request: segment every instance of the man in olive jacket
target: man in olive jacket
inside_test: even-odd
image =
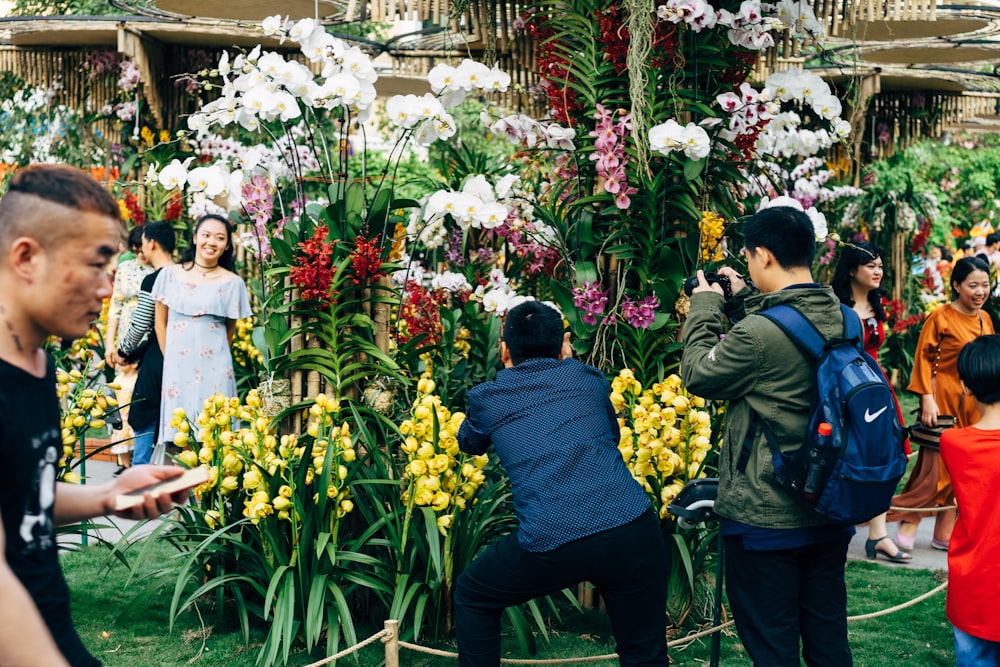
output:
[[[831,289],[814,282],[810,271],[816,247],[812,222],[802,211],[789,207],[763,208],[743,223],[745,257],[750,277],[760,293],[751,290],[735,270],[727,266],[719,271],[731,279],[733,297],[726,303],[720,286],[708,283],[699,270],[699,286],[693,290],[682,361],[682,376],[689,391],[712,400],[729,400],[725,435],[719,466],[720,483],[715,509],[724,535],[727,591],[739,636],[755,664],[762,667],[799,667],[801,654],[809,667],[843,667],[853,665],[847,638],[845,568],[846,552],[855,528],[830,525],[771,482],[773,475],[770,449],[754,414],[771,428],[782,451],[798,450],[805,437],[816,385],[814,363],[773,322],[755,313],[779,304],[791,304],[807,316],[825,337],[842,336],[843,322],[839,301]],[[740,461],[746,438],[747,457]],[[736,322],[727,328],[727,318]]]

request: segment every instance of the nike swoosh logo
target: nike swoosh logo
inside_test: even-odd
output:
[[[864,415],[864,419],[866,423],[870,423],[877,419],[881,414],[887,410],[888,406],[885,406],[873,414],[872,415],[867,408]]]

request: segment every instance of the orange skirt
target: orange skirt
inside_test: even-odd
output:
[[[919,448],[917,461],[901,493],[892,499],[892,506],[903,508],[928,508],[941,507],[956,504],[948,470],[941,459],[939,450],[924,448]],[[916,523],[922,518],[931,516],[937,512],[919,512],[890,510],[887,515],[887,522],[897,521]]]

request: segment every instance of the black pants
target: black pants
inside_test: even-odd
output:
[[[847,637],[845,567],[849,539],[840,539],[793,549],[766,551],[746,551],[740,537],[725,537],[726,588],[739,637],[757,667],[800,667],[800,636],[802,655],[808,667],[851,667],[853,663]]]
[[[516,533],[506,536],[486,549],[459,577],[455,591],[456,624],[460,667],[494,667],[500,664],[500,618],[504,609],[585,581],[593,582],[603,599],[610,618],[621,666],[666,667],[668,663],[666,641],[666,618],[667,554],[658,523],[651,510],[628,524],[568,543],[548,552],[528,552],[519,546]]]

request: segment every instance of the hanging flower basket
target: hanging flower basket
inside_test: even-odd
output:
[[[291,406],[291,383],[289,379],[283,378],[264,377],[261,382],[258,389],[262,402],[262,413],[268,417],[276,417]]]

